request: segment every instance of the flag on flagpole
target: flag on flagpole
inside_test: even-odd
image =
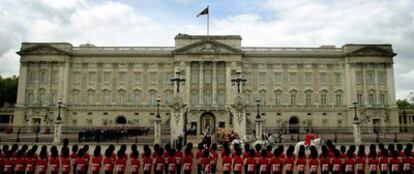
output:
[[[204,10],[200,12],[197,16],[198,17],[201,15],[208,15],[209,13],[209,6],[207,6]]]

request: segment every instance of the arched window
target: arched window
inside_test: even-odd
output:
[[[168,105],[172,104],[173,100],[173,92],[171,90],[167,90],[166,92],[165,90],[165,104]]]
[[[157,99],[156,92],[155,90],[151,90],[150,92],[149,90],[148,105],[156,105],[157,104],[156,97]]]
[[[80,93],[81,92],[77,90],[73,90],[72,93],[72,104],[75,105],[79,105],[80,101],[79,95]]]
[[[297,105],[297,92],[294,90],[293,89],[290,93],[290,104],[293,106]]]
[[[103,93],[103,98],[104,102],[103,102],[105,106],[112,104],[111,103],[111,95],[110,97],[111,93],[109,90],[105,90]]]
[[[191,93],[191,99],[190,97],[191,103],[192,105],[196,105],[199,104],[199,99],[198,92],[196,90],[192,90]]]
[[[91,105],[94,104],[95,104],[95,91],[93,90],[88,90],[87,95],[87,104]]]
[[[342,92],[343,91],[337,91],[336,94],[336,104],[335,102],[336,106],[342,106],[343,105]]]
[[[118,105],[125,105],[126,101],[125,100],[125,91],[124,90],[120,90],[119,92],[118,90]]]
[[[217,95],[218,100],[218,104],[220,105],[224,105],[225,103],[225,95],[224,91],[218,91],[218,97]]]
[[[136,90],[135,89],[133,96],[132,101],[134,105],[139,105],[140,104],[141,92],[142,91]]]
[[[266,90],[260,90],[259,92],[259,96],[261,104],[262,105],[266,105]]]
[[[375,91],[374,90],[370,90],[369,93],[368,97],[368,101],[369,105],[374,105],[375,103]]]
[[[281,90],[277,90],[275,93],[274,103],[276,106],[280,106],[281,102],[282,95],[282,91]]]
[[[307,106],[311,106],[313,104],[312,99],[312,91],[311,90],[307,90],[306,92],[305,90],[305,105]]]
[[[204,96],[204,104],[210,105],[212,100],[211,98],[211,94],[209,91],[205,93]]]
[[[40,105],[44,104],[45,102],[45,91],[42,89],[40,89],[39,92],[39,96],[38,101]]]
[[[321,105],[324,105],[322,106],[327,105],[328,101],[327,96],[327,91],[323,90],[323,92],[322,90],[320,95],[321,99],[321,102],[320,100]]]

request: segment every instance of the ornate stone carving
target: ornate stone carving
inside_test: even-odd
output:
[[[243,116],[242,114],[244,110],[247,106],[244,101],[242,97],[242,96],[238,95],[240,96],[237,96],[235,100],[235,104],[234,104],[231,106],[235,109],[236,113],[237,120],[239,123],[243,121]]]
[[[219,51],[216,47],[215,45],[208,43],[206,44],[202,47],[201,47],[200,51],[204,53],[211,53],[209,54],[213,53],[217,53]]]
[[[172,105],[169,106],[173,109],[173,113],[175,121],[178,123],[180,119],[180,113],[181,113],[183,108],[186,106],[183,102],[183,100],[180,96],[176,95],[178,96],[175,96],[173,100]]]

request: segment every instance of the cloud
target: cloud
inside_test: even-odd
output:
[[[341,46],[346,43],[391,43],[398,54],[394,61],[397,97],[402,98],[408,95],[409,91],[414,91],[414,71],[412,67],[414,59],[414,1],[408,0],[380,0],[376,1],[366,0],[331,1],[327,0],[297,0],[293,1],[277,0],[246,0],[247,6],[239,5],[237,1],[222,1],[212,4],[216,10],[210,17],[210,34],[238,34],[243,36],[243,46],[315,46],[331,44]],[[205,26],[204,19],[193,17],[198,11],[194,9],[195,0],[170,0],[154,3],[147,0],[131,3],[127,1],[63,0],[65,1],[33,0],[19,1],[5,0],[0,2],[0,39],[2,43],[0,47],[0,74],[5,75],[18,74],[18,56],[13,53],[19,48],[22,41],[65,41],[77,44],[89,42],[98,45],[173,45],[173,38],[176,33],[205,34]],[[230,9],[232,2],[239,9]]]

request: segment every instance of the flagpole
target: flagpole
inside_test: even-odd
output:
[[[208,11],[207,16],[207,36],[209,36],[209,18],[210,10],[208,5],[207,7]]]

